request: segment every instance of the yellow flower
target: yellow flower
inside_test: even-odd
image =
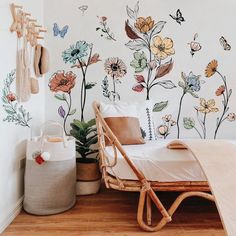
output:
[[[214,75],[217,70],[218,64],[217,59],[216,61],[215,59],[211,61],[207,66],[205,70],[205,75],[206,77],[210,77]]]
[[[217,112],[220,110],[216,107],[215,106],[215,100],[213,99],[211,99],[207,101],[203,98],[201,98],[200,101],[200,107],[198,109],[199,112],[203,113],[207,114],[205,113]]]
[[[138,17],[136,21],[135,26],[141,33],[146,33],[152,29],[154,25],[154,20],[152,20],[151,16],[150,16],[146,18],[142,17]]]
[[[168,38],[167,37],[163,39],[159,36],[157,36],[153,38],[153,44],[151,46],[151,50],[154,55],[158,58],[163,60],[164,59],[168,57],[169,55],[173,55],[175,52],[173,48],[173,43],[172,39]]]

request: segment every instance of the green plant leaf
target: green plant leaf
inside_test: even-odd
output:
[[[183,120],[184,128],[187,129],[193,129],[195,126],[195,120],[193,118],[189,117],[184,117]]]
[[[157,103],[154,105],[153,112],[159,112],[166,108],[168,105],[168,101],[164,101]]]
[[[72,109],[74,110],[71,110],[69,114],[70,116],[75,114],[76,113],[76,109]]]
[[[64,101],[66,100],[66,96],[63,92],[63,94],[55,94],[54,97],[59,100]]]
[[[94,126],[95,124],[96,126],[96,120],[94,119],[92,119],[87,122],[87,123],[89,126],[90,127]]]
[[[176,88],[175,84],[170,80],[164,80],[159,82],[158,81],[158,85],[159,85],[166,89],[171,89]]]
[[[178,86],[182,88],[183,89],[185,89],[185,85],[184,82],[180,81],[178,82]]]
[[[187,92],[193,96],[195,98],[199,98],[199,96],[191,90],[187,90],[186,92]]]
[[[87,89],[92,89],[96,84],[96,82],[87,82],[85,86],[85,89],[89,90]]]

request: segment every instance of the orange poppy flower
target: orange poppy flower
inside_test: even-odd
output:
[[[205,70],[205,75],[206,77],[210,77],[214,75],[217,70],[218,64],[217,59],[216,61],[215,59],[211,61],[207,66]]]
[[[53,92],[57,92],[59,91],[63,92],[70,93],[72,88],[75,86],[75,82],[76,76],[73,72],[69,71],[70,72],[65,73],[64,69],[63,71],[59,71],[52,75],[52,76],[49,83],[50,90]]]

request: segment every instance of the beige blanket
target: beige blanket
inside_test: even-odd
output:
[[[176,140],[168,144],[168,148],[174,149],[185,148],[189,150],[198,161],[209,183],[212,193],[215,197],[216,203],[223,225],[228,236],[236,236],[236,146],[226,141],[222,140]]]

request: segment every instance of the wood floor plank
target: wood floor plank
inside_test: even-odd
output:
[[[179,208],[173,218],[173,221],[160,231],[155,233],[147,233],[142,231],[137,224],[136,219],[136,212],[138,200],[138,193],[133,193],[121,192],[113,190],[109,190],[102,188],[100,192],[95,195],[78,197],[77,202],[74,208],[64,213],[51,216],[33,216],[22,211],[5,231],[1,236],[90,236],[142,236],[146,235],[171,236],[225,236],[219,216],[214,203],[201,199],[196,198],[188,199]],[[159,193],[158,195],[165,206],[169,206],[174,200],[178,193]],[[161,217],[157,214],[153,215],[157,219]]]

